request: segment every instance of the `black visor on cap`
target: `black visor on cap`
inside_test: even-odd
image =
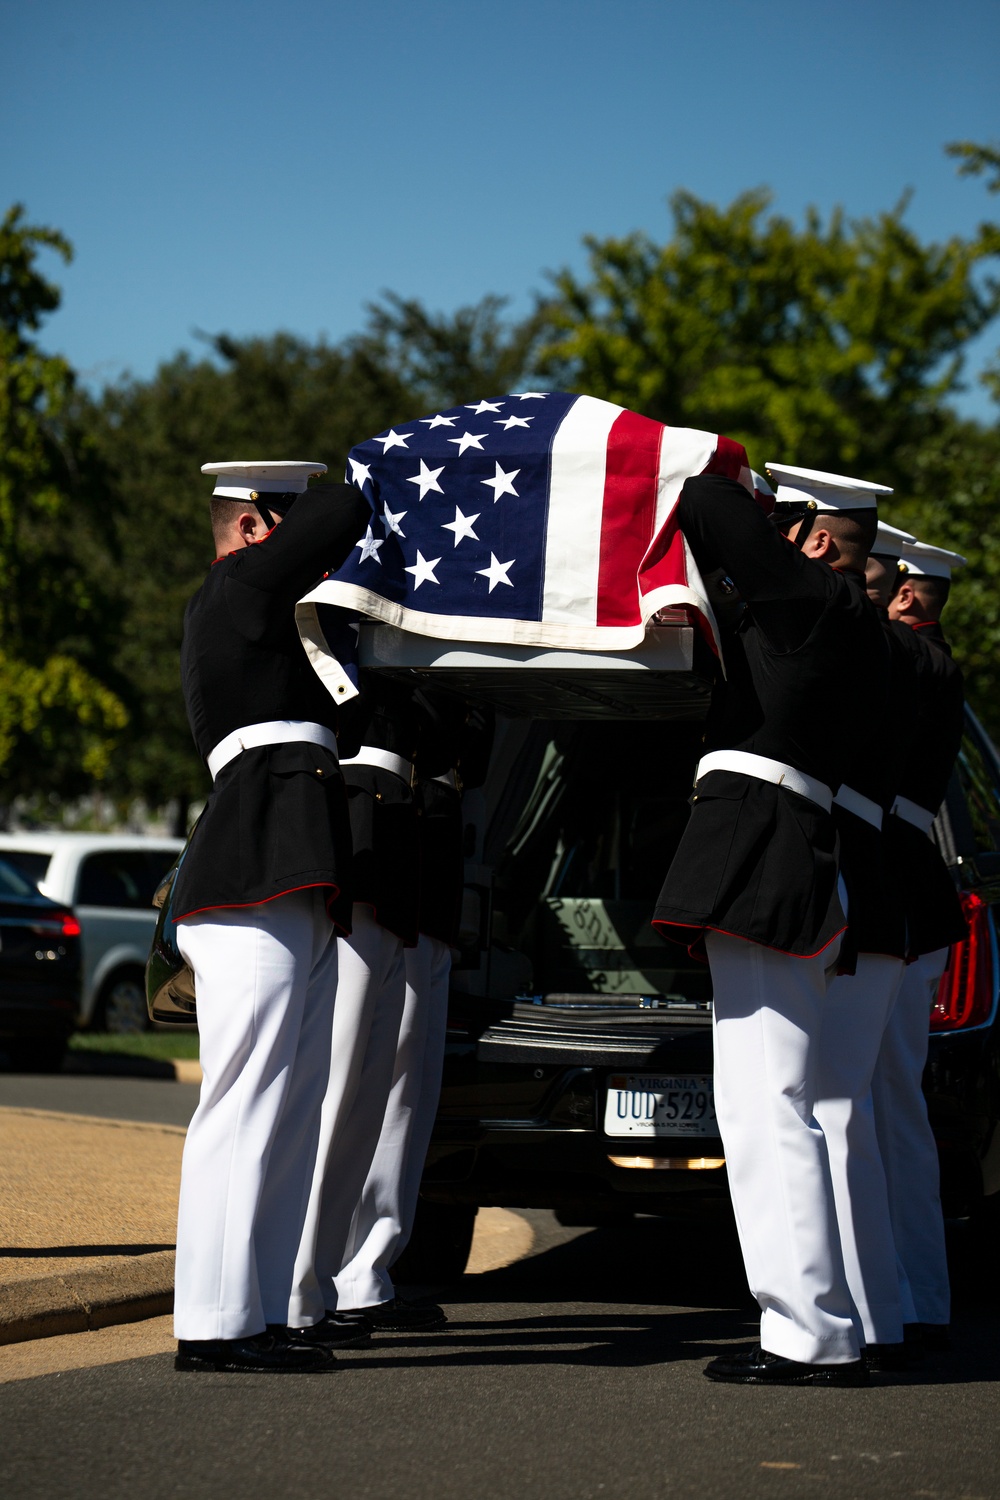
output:
[[[811,529],[818,510],[815,502],[776,502],[768,519],[775,528],[784,532],[792,525],[800,521],[804,523],[794,541],[794,545],[801,548]]]
[[[266,505],[269,511],[284,516],[299,497],[298,492],[268,493],[259,492],[255,502],[260,509],[262,501]]]
[[[298,492],[283,492],[271,493],[257,492],[253,502],[262,518],[269,529],[273,529],[275,524],[274,515],[284,517],[295,501],[299,497]]]

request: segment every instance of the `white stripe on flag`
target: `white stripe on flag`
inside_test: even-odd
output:
[[[544,566],[542,622],[566,622],[582,626],[596,626],[601,540],[608,436],[623,407],[588,396],[580,396],[569,410],[553,437]]]
[[[661,446],[654,535],[658,534],[679,498],[680,491],[687,478],[702,473],[716,452],[718,440],[716,435],[700,430],[667,426]]]

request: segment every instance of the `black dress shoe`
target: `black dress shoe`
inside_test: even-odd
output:
[[[928,1353],[938,1353],[951,1349],[950,1324],[913,1323],[904,1325],[904,1341],[908,1345]]]
[[[281,1329],[293,1342],[335,1350],[347,1347],[361,1347],[372,1344],[372,1324],[370,1318],[342,1314],[336,1311],[327,1310],[323,1319],[314,1325],[304,1327]]]
[[[174,1369],[182,1371],[268,1373],[325,1373],[335,1370],[334,1360],[329,1348],[298,1343],[284,1333],[265,1332],[248,1338],[228,1340],[179,1340]]]
[[[431,1303],[410,1303],[397,1296],[389,1301],[359,1310],[369,1321],[375,1332],[423,1332],[436,1330],[446,1325],[448,1320],[442,1308]]]
[[[794,1361],[777,1355],[756,1346],[751,1351],[721,1356],[710,1362],[703,1372],[707,1378],[722,1382],[766,1385],[812,1385],[854,1387],[868,1385],[868,1371],[861,1359],[847,1363],[832,1365],[811,1364]]]
[[[898,1342],[894,1343],[869,1343],[862,1352],[862,1357],[869,1371],[878,1373],[904,1371],[910,1369],[919,1361],[922,1351],[913,1343]]]

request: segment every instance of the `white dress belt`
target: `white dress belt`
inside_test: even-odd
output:
[[[337,742],[334,732],[324,726],[308,721],[281,720],[257,723],[239,728],[223,738],[208,755],[207,764],[214,781],[225,766],[245,750],[285,742],[307,742],[320,745],[337,755]]]
[[[864,796],[845,784],[841,784],[834,798],[834,804],[849,811],[880,831],[883,823],[883,810],[876,802]]]
[[[922,806],[902,796],[898,796],[892,805],[891,812],[916,827],[922,832],[929,837],[934,820],[935,814]]]
[[[412,762],[398,755],[378,747],[362,745],[358,754],[341,760],[341,766],[358,765],[367,765],[377,767],[393,773],[411,786],[414,778],[414,768]]]
[[[731,771],[776,784],[807,798],[829,812],[832,806],[833,794],[827,785],[787,764],[749,752],[730,750],[709,752],[697,765],[695,783],[710,771]]]

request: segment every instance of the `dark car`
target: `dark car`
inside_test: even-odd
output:
[[[409,1278],[461,1270],[477,1205],[554,1208],[564,1223],[609,1224],[641,1212],[683,1218],[728,1210],[725,1162],[714,1114],[710,976],[707,968],[655,934],[648,919],[684,820],[702,729],[697,722],[626,721],[620,722],[507,721],[501,729],[485,793],[467,799],[467,844],[474,847],[466,912],[468,950],[453,975],[443,1090],[406,1269]],[[969,939],[954,949],[933,1010],[925,1089],[940,1150],[945,1213],[966,1216],[1000,1202],[1000,1045],[996,914],[1000,903],[1000,767],[994,748],[970,713],[960,760],[933,834],[954,873],[969,919]]]
[[[70,908],[45,896],[11,864],[0,859],[0,1047],[13,1067],[33,1071],[57,1070],[61,1064],[69,1036],[76,1025],[80,1004],[82,973],[80,925]]]

